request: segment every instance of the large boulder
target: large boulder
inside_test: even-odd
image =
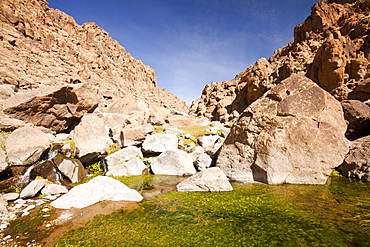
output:
[[[8,158],[9,163],[13,165],[28,165],[33,163],[39,159],[41,154],[47,149],[48,149],[54,138],[54,135],[44,133],[43,131],[38,128],[28,127],[30,126],[26,126],[12,132],[5,142],[5,147]]]
[[[177,176],[190,175],[195,174],[196,172],[191,156],[185,152],[181,150],[177,149],[170,149],[165,151],[151,164],[151,168],[154,174],[159,175],[179,175]]]
[[[144,125],[136,124],[131,124],[122,129],[121,133],[123,141],[123,146],[126,147],[140,144],[144,141],[146,136],[154,131],[154,129],[152,125],[148,124],[142,124]]]
[[[139,202],[143,200],[143,198],[140,193],[135,190],[131,189],[124,184],[115,179],[108,177],[103,176],[99,176],[94,178],[87,183],[79,185],[73,188],[66,194],[60,197],[56,200],[51,203],[51,206],[62,209],[79,208],[83,208],[104,200],[117,201],[132,201]]]
[[[127,161],[123,161],[112,165],[108,165],[108,170],[106,174],[106,175],[117,176],[134,176],[143,175],[147,169],[147,167],[141,159],[137,158],[134,158]]]
[[[39,179],[41,180],[34,180],[30,183],[22,190],[20,194],[20,198],[24,199],[25,198],[31,198],[35,196],[44,186],[45,184],[45,180],[43,179]]]
[[[370,182],[370,135],[365,137],[355,140],[350,148],[349,152],[346,156],[343,163],[339,168],[339,169],[344,176],[361,180],[364,182]]]
[[[93,114],[89,114],[82,117],[81,121],[78,126],[77,125],[73,131],[72,138],[76,146],[79,150],[79,156],[81,157],[88,154],[95,153],[101,154],[105,153],[109,145],[113,143],[109,136],[109,130],[106,128],[103,120],[97,116]]]
[[[348,142],[345,137],[346,125],[340,103],[309,79],[303,76],[296,75],[289,78],[277,85],[262,97],[249,106],[242,114],[232,129],[220,151],[216,165],[221,168],[230,179],[245,182],[258,181],[271,184],[289,183],[300,184],[325,184],[332,170],[343,162],[344,157],[348,151]]]
[[[213,168],[205,169],[198,173],[193,175],[187,179],[183,181],[176,186],[178,192],[211,192],[228,191],[232,191],[233,189],[228,179],[221,169],[217,167],[211,167]]]
[[[58,166],[59,171],[73,183],[75,183],[82,182],[86,180],[86,175],[87,175],[83,165],[82,164],[78,159],[63,159]]]
[[[350,139],[350,140],[354,140],[359,138],[370,134],[370,107],[364,103],[358,100],[346,100],[341,102],[343,109],[345,118],[348,124],[347,132],[346,133],[346,137]]]
[[[134,146],[129,146],[131,147],[124,148],[120,150],[119,150],[112,154],[106,157],[105,160],[108,166],[113,166],[120,163],[125,162],[132,159],[136,157],[143,157],[143,155],[140,149]]]
[[[77,124],[79,120],[85,113],[93,111],[97,106],[99,102],[99,98],[97,96],[97,90],[91,87],[87,84],[81,84],[77,85],[51,86],[42,87],[38,89],[32,90],[26,93],[16,95],[4,101],[3,105],[4,111],[8,116],[22,120],[37,125],[41,125],[54,131],[59,132],[70,130]]]
[[[143,143],[142,148],[144,153],[161,153],[169,149],[177,149],[178,147],[178,139],[176,135],[170,134],[155,134],[151,135],[148,135]]]

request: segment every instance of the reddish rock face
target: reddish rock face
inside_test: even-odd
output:
[[[365,102],[370,99],[370,68],[369,64],[370,54],[370,38],[369,27],[370,3],[366,0],[333,0],[331,1],[320,1],[312,7],[312,13],[303,23],[296,26],[294,32],[294,40],[283,48],[276,51],[269,59],[261,58],[255,64],[239,74],[233,80],[221,83],[217,82],[206,85],[200,99],[195,100],[190,108],[191,113],[198,116],[204,116],[213,120],[228,121],[235,121],[246,108],[274,86],[293,74],[301,74],[307,76],[339,100],[359,100]]]
[[[347,128],[340,103],[332,96],[306,77],[295,75],[288,78],[273,88],[265,95],[250,105],[241,115],[229,134],[218,155],[216,166],[220,167],[230,179],[243,182],[252,182],[257,181],[272,184],[288,183],[311,184],[325,184],[328,177],[333,169],[341,164],[348,150],[348,144],[344,135]]]
[[[139,100],[152,106],[152,108],[165,106],[185,112],[189,109],[184,102],[163,89],[157,88],[155,71],[130,55],[117,41],[111,38],[109,34],[94,23],[77,24],[72,17],[60,11],[48,7],[48,3],[43,0],[36,1],[4,0],[0,3],[0,22],[1,26],[0,47],[0,84],[7,84],[12,86],[16,91],[21,92],[43,86],[55,86],[67,83],[72,84],[86,83],[98,88],[99,109],[103,108],[112,102],[126,95],[131,95]]]

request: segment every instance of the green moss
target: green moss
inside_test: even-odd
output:
[[[161,125],[155,125],[153,126],[154,130],[153,132],[156,133],[160,133],[164,132],[165,128]]]
[[[34,240],[37,242],[39,242],[51,234],[50,229],[46,229],[42,226],[45,221],[44,215],[48,215],[52,214],[54,210],[50,209],[46,212],[42,212],[41,208],[32,211],[28,216],[19,217],[12,221],[11,221],[9,226],[3,232],[4,236],[11,235],[14,239],[16,235],[20,237],[16,239],[25,244]]]
[[[252,184],[233,184],[235,191],[231,192],[209,193],[183,193],[173,192],[162,194],[153,200],[142,203],[140,207],[132,211],[120,210],[108,216],[99,215],[83,227],[68,231],[53,246],[370,246],[369,216],[370,202],[370,184],[352,183],[348,180],[336,176],[329,186],[274,185]],[[128,184],[137,184],[137,177]],[[147,176],[148,182],[155,177]],[[131,179],[124,178],[126,182]]]
[[[107,149],[106,152],[107,155],[110,155],[120,150],[122,148],[116,143],[111,144]]]
[[[189,127],[184,127],[179,129],[181,130],[183,135],[188,134],[196,138],[202,136],[206,134],[206,129],[207,129],[211,126],[187,126]]]

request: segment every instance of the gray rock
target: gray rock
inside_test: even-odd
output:
[[[140,193],[135,190],[131,189],[122,183],[115,179],[108,177],[103,176],[99,176],[94,178],[87,183],[79,185],[73,188],[66,194],[60,197],[56,200],[51,203],[52,207],[64,209],[77,208],[83,208],[104,200],[117,201],[132,201],[139,202],[143,200],[143,198]]]
[[[232,191],[233,189],[226,176],[220,168],[216,167],[211,167],[213,168],[206,169],[194,175],[183,181],[177,185],[177,191],[182,192],[209,192],[228,191]]]
[[[30,183],[22,190],[20,194],[20,198],[24,199],[27,198],[31,198],[35,196],[44,186],[45,184],[45,180],[41,179],[42,180],[34,180]]]
[[[55,136],[48,134],[46,134],[42,131],[40,129],[27,126],[16,130],[7,138],[5,143],[5,147],[8,158],[9,163],[13,165],[26,165],[31,164],[38,160],[43,152],[49,147],[53,140]]]
[[[181,150],[175,149],[169,149],[162,153],[156,160],[152,162],[151,167],[154,174],[161,175],[179,175],[177,176],[190,175],[195,174],[196,172],[191,156],[185,152]]]
[[[64,194],[68,192],[68,190],[65,186],[54,184],[47,184],[41,191],[41,193],[47,195],[51,195]]]
[[[89,114],[82,117],[81,121],[78,126],[76,126],[73,132],[72,138],[79,150],[79,156],[81,157],[85,155],[93,153],[97,153],[101,154],[105,153],[109,145],[113,143],[109,136],[109,131],[105,126],[103,120],[97,116],[93,114]]]
[[[123,146],[125,147],[132,146],[140,144],[144,141],[146,136],[154,131],[154,129],[152,125],[148,124],[138,125],[140,124],[131,124],[122,129],[123,142]]]
[[[131,147],[124,148],[106,157],[105,159],[108,166],[113,166],[119,163],[125,162],[136,157],[143,157],[143,155],[140,149],[134,146],[129,146]]]
[[[121,163],[117,163],[108,166],[108,170],[106,174],[106,175],[117,176],[134,176],[143,175],[143,173],[147,168],[147,167],[143,162],[141,159],[135,157],[135,158],[132,159],[126,162],[127,161],[122,161]]]
[[[210,155],[212,155],[216,153],[221,146],[222,144],[222,139],[220,136],[216,135],[209,135],[207,136],[203,136],[199,138],[199,144],[202,146],[206,153],[207,153]]]
[[[83,165],[82,164],[79,160],[75,159],[63,159],[61,163],[58,166],[59,171],[64,175],[73,183],[82,182],[86,180],[86,172]]]
[[[339,168],[342,174],[347,177],[352,178],[358,179],[364,182],[370,182],[370,135],[353,141],[348,154],[346,156],[343,163]]]
[[[309,79],[303,76],[295,75],[285,80],[274,87],[262,97],[250,105],[242,114],[232,129],[220,151],[216,165],[221,168],[230,179],[243,182],[251,182],[258,181],[271,184],[289,183],[300,184],[325,184],[332,170],[343,162],[344,157],[348,151],[348,143],[344,135],[347,127],[343,116],[342,108],[339,102]]]
[[[177,149],[178,147],[178,139],[176,135],[170,134],[154,134],[152,135],[148,135],[145,139],[142,146],[143,152],[148,153],[161,153],[169,149]]]
[[[198,171],[201,171],[210,167],[212,163],[212,159],[208,154],[202,153],[203,154],[199,154],[197,158],[195,159],[194,164]]]

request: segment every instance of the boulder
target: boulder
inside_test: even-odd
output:
[[[344,135],[346,129],[346,125],[340,103],[309,79],[299,75],[290,77],[274,87],[267,93],[248,107],[242,114],[231,130],[218,155],[216,166],[220,167],[230,179],[243,182],[252,182],[257,181],[272,184],[288,183],[299,184],[325,184],[332,170],[343,162],[344,157],[348,151],[348,142]]]
[[[76,126],[73,132],[72,136],[73,142],[74,140],[76,146],[79,150],[79,156],[81,157],[93,153],[101,154],[105,153],[109,145],[113,143],[109,136],[109,131],[105,126],[103,120],[97,116],[93,114],[83,116],[78,126]]]
[[[28,165],[33,163],[39,159],[41,154],[49,147],[55,137],[51,134],[47,134],[38,128],[28,127],[30,126],[26,126],[12,132],[5,142],[5,147],[8,158],[8,162],[13,165]]]
[[[148,135],[142,145],[143,152],[146,153],[161,153],[169,149],[177,149],[178,147],[178,139],[176,135],[170,134],[155,134],[151,135]]]
[[[61,178],[60,174],[58,174],[58,172],[52,161],[51,161],[48,160],[43,162],[35,164],[31,169],[29,174],[30,176],[31,181],[32,180],[36,179],[36,177],[41,177],[48,180],[55,182],[59,182]]]
[[[3,194],[3,197],[8,201],[14,201],[18,199],[20,195],[21,194],[14,192],[9,193]]]
[[[370,135],[353,141],[348,154],[346,156],[342,165],[337,169],[346,177],[358,179],[364,182],[370,182]]]
[[[202,153],[197,156],[194,162],[194,164],[198,171],[201,171],[210,167],[212,163],[212,159],[208,154],[204,153]]]
[[[144,141],[146,136],[154,131],[154,129],[152,125],[148,124],[141,125],[137,124],[131,124],[122,129],[123,142],[123,146],[125,147],[132,146],[140,144]]]
[[[4,113],[13,118],[16,118],[37,125],[41,125],[54,131],[59,132],[70,130],[77,124],[79,120],[85,113],[93,111],[97,106],[99,102],[96,89],[91,88],[88,84],[79,84],[81,85],[48,86],[42,87],[23,94],[18,94],[4,101]]]
[[[12,118],[1,118],[0,121],[0,130],[3,131],[14,131],[14,130],[25,126],[27,124],[24,121]]]
[[[132,159],[136,157],[143,157],[143,155],[140,149],[134,146],[129,146],[131,147],[124,148],[106,157],[105,159],[108,166],[113,166],[119,163],[125,162]]]
[[[177,176],[190,175],[195,174],[196,172],[191,156],[185,152],[181,150],[177,149],[169,149],[160,154],[158,158],[151,163],[151,168],[154,174],[159,175],[179,175]]]
[[[176,186],[178,192],[211,192],[228,191],[232,191],[233,189],[226,176],[220,168],[216,167],[211,167],[213,168],[206,169],[194,175],[183,181]]]
[[[43,188],[45,184],[45,180],[41,179],[39,180],[34,180],[30,183],[22,190],[20,194],[20,198],[24,199],[28,198],[32,198],[33,197]]]
[[[41,191],[41,193],[47,195],[51,195],[64,194],[68,192],[68,190],[65,186],[54,184],[47,184]]]
[[[0,150],[0,173],[6,170],[9,166],[7,162],[6,161],[6,155],[3,149],[1,147]]]
[[[15,93],[12,86],[8,85],[3,85],[5,84],[1,85],[0,86],[0,100],[4,100],[9,98],[15,95]]]
[[[99,176],[94,178],[87,183],[79,185],[73,188],[66,194],[60,197],[56,200],[51,203],[52,207],[64,209],[77,208],[83,208],[104,200],[117,201],[132,201],[139,202],[143,200],[143,198],[140,193],[135,190],[131,189],[122,183],[115,179],[108,177],[103,176]]]
[[[112,165],[108,165],[108,170],[106,174],[108,176],[134,176],[143,175],[144,171],[148,168],[147,167],[143,162],[141,159],[134,157],[136,158],[133,158],[128,161],[124,161]]]
[[[69,179],[72,183],[76,183],[85,181],[86,179],[86,172],[83,165],[82,164],[78,159],[63,159],[59,165],[58,163],[58,168],[61,173]]]
[[[354,140],[359,138],[370,134],[370,107],[364,103],[358,100],[346,100],[341,102],[343,109],[346,122],[347,120],[348,126],[346,136],[349,140]]]
[[[220,136],[216,135],[209,135],[207,136],[203,136],[198,139],[199,144],[201,145],[207,154],[212,155],[216,153],[221,146],[222,144],[222,139]]]

